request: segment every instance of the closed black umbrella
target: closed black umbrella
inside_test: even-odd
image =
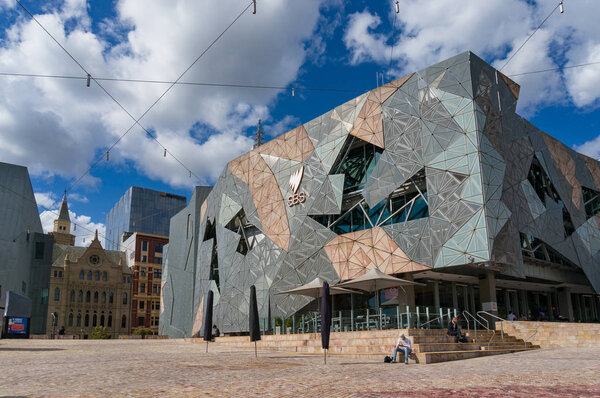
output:
[[[207,342],[206,352],[208,352],[208,342],[212,340],[212,329],[213,323],[212,319],[213,311],[213,291],[209,290],[207,294],[204,312],[204,316],[203,325],[204,331],[203,340]]]
[[[330,333],[331,319],[332,316],[331,311],[331,298],[329,286],[328,282],[323,282],[321,300],[321,331],[322,347],[324,350],[324,361],[326,364],[326,353],[329,348]]]
[[[256,290],[254,284],[250,288],[249,316],[249,325],[250,341],[255,342],[255,356],[257,357],[256,341],[261,340],[261,335],[259,321],[258,309],[256,295]]]

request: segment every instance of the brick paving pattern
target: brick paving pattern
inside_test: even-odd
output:
[[[600,397],[600,348],[575,349],[563,348],[541,350],[427,365],[390,364],[332,356],[324,366],[322,356],[293,356],[272,352],[260,352],[256,360],[253,351],[231,352],[213,346],[205,353],[206,346],[179,340],[68,341],[20,340],[0,340],[0,396],[104,397],[108,396],[129,397],[169,396],[178,397],[452,397],[462,396],[485,397]]]

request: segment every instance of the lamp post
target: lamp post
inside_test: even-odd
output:
[[[52,315],[52,324],[53,328],[52,333],[52,339],[56,338],[55,337],[55,327],[57,323],[57,316],[56,312],[54,312],[50,315]]]

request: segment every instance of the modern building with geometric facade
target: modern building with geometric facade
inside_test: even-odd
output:
[[[195,247],[179,242],[186,231],[172,229],[163,280],[160,332],[174,336],[196,335],[201,329],[205,293],[211,288],[215,293],[213,321],[225,332],[247,331],[250,285],[256,286],[260,317],[289,316],[304,310],[311,298],[276,294],[320,277],[332,283],[356,278],[372,268],[408,279],[418,279],[426,285],[399,293],[398,301],[413,306],[451,307],[475,311],[483,308],[503,315],[510,309],[518,313],[539,307],[551,318],[560,314],[570,319],[590,320],[598,316],[600,283],[600,164],[558,142],[515,113],[520,86],[469,51],[376,88],[229,162],[206,200],[200,206]],[[188,257],[186,280],[169,278],[182,264],[171,262],[171,256]]]

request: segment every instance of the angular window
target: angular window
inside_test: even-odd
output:
[[[73,326],[73,323],[74,317],[72,312],[71,311],[68,317],[68,326],[71,327]]]
[[[113,304],[114,300],[113,298],[113,294],[111,291],[109,294],[109,304]]]
[[[142,241],[142,251],[147,251],[148,249],[148,242],[146,241]]]
[[[86,301],[88,304],[91,300],[91,293],[92,292],[88,291],[86,293]]]
[[[73,290],[71,290],[70,295],[70,302],[75,302],[75,291]]]
[[[107,281],[107,272],[103,272],[102,276],[102,280],[105,281]]]
[[[82,270],[80,270],[79,277],[79,279],[83,280],[84,278],[84,271]]]
[[[126,317],[127,316],[123,315],[121,321],[121,328],[125,328],[126,326],[126,321],[127,323]]]
[[[139,304],[139,309],[142,310],[143,310],[145,306],[145,302],[144,301],[140,301]]]
[[[109,312],[107,323],[107,327],[110,327],[108,328],[112,327],[112,316]]]
[[[122,300],[122,304],[127,304],[127,293],[123,293]]]
[[[76,321],[76,326],[79,327],[81,326],[81,322],[82,318],[81,313],[78,313]]]
[[[49,293],[48,288],[45,288],[41,290],[41,304],[47,304],[48,302],[48,297]]]
[[[77,301],[79,302],[83,302],[83,291],[81,290],[80,289],[78,293],[78,297]]]
[[[88,280],[92,280],[92,271],[88,271],[87,278]]]
[[[363,189],[365,183],[373,170],[383,151],[384,150],[353,136],[349,136],[336,161],[331,170],[331,174],[344,174],[344,193],[354,192]]]
[[[162,253],[163,251],[163,244],[159,243],[156,243],[155,246],[155,253]]]
[[[329,228],[338,234],[342,234],[372,228],[377,226],[394,224],[429,217],[425,173],[423,168],[403,185],[395,190],[389,197],[370,208],[359,192],[345,194],[342,201],[342,210],[340,215],[324,215],[310,216],[321,224]],[[455,177],[460,180],[460,176]]]
[[[103,313],[100,317],[100,326],[104,326],[105,320],[105,316]]]
[[[524,258],[529,258],[539,260],[544,262],[556,264],[574,268],[578,268],[576,265],[550,246],[541,240],[528,234],[520,233],[521,245],[522,251]]]
[[[85,321],[84,325],[85,327],[89,327],[89,314],[86,314],[85,317]]]
[[[599,213],[600,213],[600,192],[584,187],[582,187],[582,193],[586,214],[586,218],[588,219]]]
[[[94,279],[97,281],[100,280],[100,275],[99,271],[96,271],[94,275]]]
[[[575,230],[571,217],[564,203],[558,193],[550,178],[545,171],[536,155],[534,155],[527,178],[530,183],[533,187],[537,195],[543,204],[548,208],[547,198],[549,198],[562,207],[563,224],[565,237],[570,236]]]
[[[106,292],[102,292],[101,300],[101,304],[106,304]]]
[[[59,301],[60,299],[60,290],[57,286],[54,291],[54,301]]]
[[[140,293],[145,293],[145,283],[141,283],[140,286]]]
[[[96,292],[94,292],[94,303],[96,303],[97,304],[99,300],[99,294],[96,290]]]
[[[97,326],[97,316],[95,313],[93,316],[92,326],[95,327]]]
[[[146,277],[146,267],[141,267],[141,275],[142,277]]]

